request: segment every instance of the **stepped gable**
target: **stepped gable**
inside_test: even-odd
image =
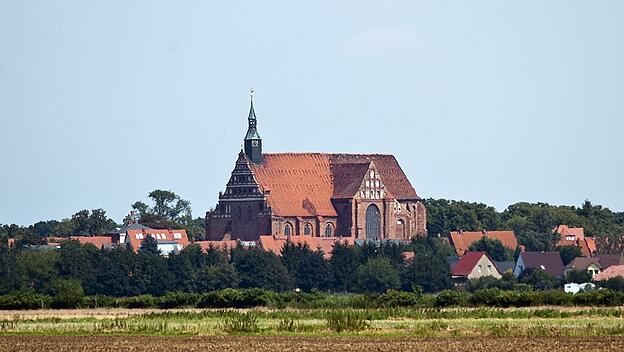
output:
[[[373,163],[389,193],[400,200],[420,200],[395,158],[391,155],[369,154],[284,153],[267,153],[262,155],[262,163],[250,163],[250,167],[263,192],[269,191],[268,202],[276,216],[320,216],[335,217],[337,214],[331,200],[335,198],[348,198],[353,196],[359,188],[369,166]]]

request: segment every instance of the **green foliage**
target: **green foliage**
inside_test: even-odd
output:
[[[415,255],[407,266],[401,268],[401,276],[402,288],[407,291],[416,286],[420,287],[425,292],[437,292],[452,287],[450,272],[450,268],[446,260],[450,252],[450,247],[442,242],[437,238],[432,237],[424,238],[420,238],[413,239],[408,248],[414,251]]]
[[[559,246],[555,248],[559,253],[561,257],[564,266],[566,266],[574,260],[574,258],[582,256],[580,248],[576,246],[572,246],[567,245],[563,246]]]
[[[367,329],[370,325],[366,318],[365,314],[362,312],[354,310],[335,310],[328,313],[326,320],[326,325],[329,330],[340,333],[346,331],[352,332],[361,331]]]
[[[248,308],[260,306],[266,306],[272,302],[276,301],[276,294],[273,292],[258,288],[246,289],[236,289],[229,288],[218,291],[215,291],[202,294],[197,303],[197,307],[202,308]]]
[[[550,290],[559,287],[561,283],[557,278],[549,274],[545,271],[536,267],[535,269],[527,269],[520,275],[519,280],[522,283],[530,285],[537,290]]]
[[[135,202],[131,207],[136,211],[140,223],[153,228],[177,228],[189,225],[193,226],[192,221],[190,202],[181,198],[178,195],[171,191],[156,189],[148,194],[154,206],[150,206],[140,201]]]
[[[393,290],[388,290],[377,298],[381,306],[388,307],[407,307],[416,306],[421,303],[422,295],[420,292],[408,292]]]
[[[257,315],[253,312],[239,313],[241,312],[235,312],[231,316],[227,317],[224,322],[223,327],[226,332],[230,334],[251,333],[255,333],[259,332],[258,321]]]
[[[462,229],[467,231],[492,230],[498,229],[500,225],[500,215],[493,207],[478,203],[474,203],[441,199],[426,199],[425,204],[427,211],[427,225],[429,233],[433,235],[442,234],[446,235],[450,232]]]
[[[331,281],[331,277],[327,274],[330,272],[328,264],[324,259],[322,252],[310,249],[308,245],[295,244],[289,241],[282,247],[281,255],[282,261],[289,273],[294,279],[294,286],[304,291],[308,292],[314,289],[326,289],[330,287]]]
[[[569,283],[584,283],[591,282],[592,277],[590,273],[586,270],[572,270],[567,273],[566,277],[566,281]]]
[[[600,282],[599,281],[599,286],[603,288],[609,289],[609,290],[621,292],[624,291],[624,278],[620,276],[610,278],[604,281]]]
[[[31,290],[19,290],[6,295],[0,296],[0,310],[13,310],[36,309],[41,309],[51,307],[52,299],[49,295],[39,294]]]
[[[362,292],[374,292],[379,293],[384,292],[389,289],[399,289],[401,284],[399,274],[397,270],[388,259],[380,257],[381,258],[371,258],[357,269],[357,279],[359,290]]]
[[[274,253],[256,248],[248,249],[236,248],[231,251],[232,262],[234,266],[239,274],[240,282],[240,287],[245,288],[257,287],[277,291],[283,291],[292,287],[293,283],[292,277],[280,260]]]
[[[436,297],[434,302],[434,306],[442,308],[444,307],[461,306],[466,306],[468,301],[468,295],[465,293],[452,290],[444,290],[439,293]]]
[[[53,284],[53,291],[54,293],[53,308],[77,308],[81,304],[84,297],[84,291],[79,280],[74,279],[56,279]]]
[[[497,261],[509,261],[513,260],[514,255],[514,251],[506,247],[497,239],[492,239],[485,237],[483,237],[477,241],[473,242],[469,248],[470,251],[485,251],[489,255],[492,260]]]

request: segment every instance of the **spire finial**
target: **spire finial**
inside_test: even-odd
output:
[[[252,101],[254,96],[255,91],[252,87],[250,90],[250,95]]]

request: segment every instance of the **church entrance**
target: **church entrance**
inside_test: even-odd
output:
[[[366,226],[366,238],[375,240],[380,239],[380,213],[379,209],[375,204],[371,204],[366,211],[366,220],[365,218]]]

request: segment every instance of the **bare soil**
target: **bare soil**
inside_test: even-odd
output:
[[[381,338],[361,337],[299,337],[277,336],[266,337],[246,336],[206,336],[184,337],[146,336],[57,336],[52,337],[42,336],[8,336],[0,338],[0,351],[11,352],[57,352],[82,351],[105,352],[112,351],[157,352],[195,351],[199,352],[252,351],[314,351],[329,352],[352,351],[362,352],[375,351],[383,352],[396,351],[495,351],[499,352],[514,351],[530,352],[535,351],[601,351],[620,350],[624,348],[624,337],[549,337],[527,338],[484,337],[478,338],[401,338],[385,337]]]

